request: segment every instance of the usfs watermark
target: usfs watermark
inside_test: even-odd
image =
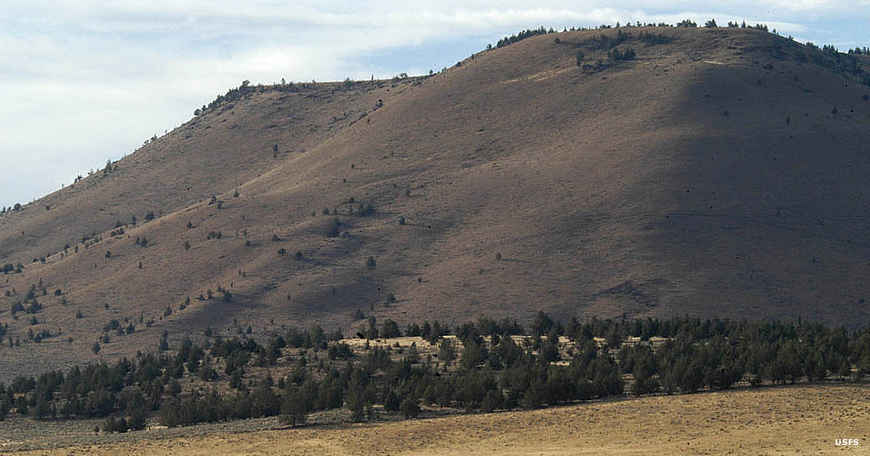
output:
[[[857,447],[861,445],[859,439],[849,438],[838,438],[834,440],[834,445],[840,447]]]

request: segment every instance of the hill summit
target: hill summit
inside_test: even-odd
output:
[[[0,281],[0,317],[6,338],[20,339],[20,346],[1,352],[23,374],[99,356],[129,355],[162,337],[248,327],[255,336],[291,323],[354,331],[362,315],[405,322],[427,319],[458,322],[483,316],[527,320],[541,309],[558,318],[686,315],[738,319],[803,318],[851,326],[870,322],[868,307],[870,176],[870,91],[866,70],[869,56],[807,46],[761,30],[740,28],[626,27],[614,29],[528,34],[472,56],[435,75],[376,81],[266,86],[244,84],[198,110],[190,121],[120,160],[58,192],[0,216],[0,265],[8,264]],[[94,354],[91,345],[111,327],[136,327]]]

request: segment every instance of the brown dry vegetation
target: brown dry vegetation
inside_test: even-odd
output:
[[[125,436],[126,443],[89,445],[19,454],[62,455],[82,454],[227,455],[495,455],[625,455],[648,454],[677,455],[745,454],[760,455],[787,454],[866,454],[870,436],[870,392],[866,386],[818,387],[806,386],[687,395],[674,397],[662,396],[623,401],[604,402],[534,411],[471,415],[377,424],[234,433],[219,429],[203,436],[145,440],[151,431]],[[860,441],[859,447],[846,448],[835,446],[835,439],[854,438]]]
[[[593,315],[638,317],[682,315],[741,318],[809,318],[835,324],[868,323],[866,276],[870,273],[866,181],[870,168],[870,104],[861,98],[870,88],[795,56],[806,50],[772,34],[742,29],[660,29],[676,40],[657,46],[630,40],[639,57],[598,73],[577,68],[574,44],[604,32],[572,32],[534,37],[500,49],[480,53],[444,73],[424,79],[317,85],[293,93],[266,87],[198,117],[120,161],[110,174],[98,173],[0,219],[0,263],[25,263],[25,273],[0,277],[0,320],[10,323],[10,336],[26,339],[27,317],[11,321],[9,306],[41,279],[63,297],[45,296],[36,329],[62,330],[63,336],[0,351],[6,372],[27,374],[103,356],[115,357],[153,348],[164,329],[174,338],[210,327],[223,331],[235,320],[259,333],[282,324],[318,324],[348,329],[354,309],[403,322],[427,319],[467,320],[482,315],[527,319],[539,308],[558,318]],[[90,349],[107,321],[141,316],[156,323],[105,345],[98,356]],[[99,244],[50,255],[93,231],[103,234]],[[325,236],[332,216],[321,215],[323,208],[337,209],[345,236]],[[233,301],[194,299],[219,286],[232,290]],[[108,233],[117,221],[128,222],[134,214],[140,222],[114,238]],[[374,216],[347,215],[362,202],[375,205]],[[585,50],[588,62],[604,56],[606,51]],[[146,248],[134,244],[136,236],[150,240]],[[178,309],[187,296],[194,300],[183,312]],[[398,302],[384,305],[387,294],[394,293]],[[369,256],[378,260],[376,269],[365,266]],[[219,231],[222,239],[207,239],[208,233]],[[159,217],[144,224],[148,210]],[[208,205],[212,194],[225,203]],[[29,261],[47,255],[46,265]],[[2,296],[14,287],[19,297]],[[175,312],[162,319],[167,305]]]

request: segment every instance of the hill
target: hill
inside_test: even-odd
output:
[[[870,273],[866,178],[870,169],[870,88],[862,84],[867,58],[822,51],[756,29],[622,28],[539,35],[477,54],[434,76],[389,81],[243,86],[228,93],[179,128],[75,184],[0,217],[0,263],[13,265],[0,284],[0,319],[22,346],[1,351],[12,372],[29,373],[101,356],[116,357],[154,346],[164,331],[172,338],[209,329],[225,332],[250,326],[255,336],[287,324],[318,324],[347,331],[363,323],[357,311],[402,322],[437,319],[455,323],[483,315],[527,320],[539,309],[560,318],[688,315],[727,318],[807,318],[834,324],[863,325],[870,321],[865,277]],[[109,328],[132,325],[134,333],[111,337],[98,355],[91,346]]]

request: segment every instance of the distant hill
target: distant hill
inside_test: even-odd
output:
[[[111,358],[152,348],[165,330],[171,338],[210,329],[222,333],[251,326],[254,335],[285,325],[311,325],[355,331],[360,311],[381,319],[462,321],[483,315],[527,320],[539,309],[559,318],[688,315],[727,318],[801,318],[851,326],[869,323],[870,230],[870,110],[867,57],[806,46],[760,30],[733,28],[624,28],[535,34],[477,54],[434,76],[380,81],[242,87],[234,89],[179,128],[75,184],[0,217],[0,266],[9,263],[12,272],[0,277],[0,320],[21,346],[0,348],[6,370],[25,373],[99,357]],[[96,355],[90,348],[106,331],[110,339]],[[117,326],[136,330],[119,337]]]

